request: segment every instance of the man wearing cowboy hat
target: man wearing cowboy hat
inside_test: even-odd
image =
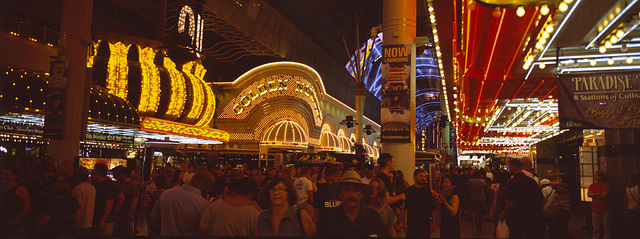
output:
[[[362,183],[361,176],[355,171],[349,170],[344,172],[340,181],[332,184],[330,187],[330,192],[342,200],[342,204],[337,207],[328,209],[322,213],[318,222],[317,232],[316,236],[320,238],[333,237],[348,237],[353,238],[377,236],[378,237],[390,237],[389,233],[378,213],[374,210],[363,206],[363,201],[366,195],[370,195],[372,190],[371,186]]]

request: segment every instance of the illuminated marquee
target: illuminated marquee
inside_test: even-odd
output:
[[[322,111],[321,111],[318,97],[314,87],[304,78],[298,76],[278,74],[279,75],[272,75],[255,82],[244,90],[226,106],[219,118],[231,118],[242,119],[248,116],[251,109],[263,101],[277,97],[286,96],[292,96],[304,100],[312,108],[317,126],[321,124],[322,118]]]
[[[215,140],[220,141],[226,143],[229,141],[229,133],[225,131],[217,129],[194,126],[192,125],[166,120],[151,117],[147,117],[142,120],[141,125],[141,130],[149,132],[159,133],[164,134],[171,134],[197,138],[208,140]]]

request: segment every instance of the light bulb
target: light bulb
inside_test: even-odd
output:
[[[565,12],[568,8],[568,5],[566,3],[562,2],[563,3],[560,3],[558,8],[561,12]]]
[[[546,39],[544,38],[540,38],[539,41],[541,44],[545,44],[546,43]]]
[[[543,15],[547,15],[549,12],[550,11],[547,5],[548,4],[544,4],[541,6],[540,13]]]
[[[523,17],[525,14],[526,13],[524,8],[522,5],[517,7],[516,15],[519,17]]]
[[[535,47],[538,49],[542,49],[543,47],[543,45],[542,44],[538,42],[539,43],[536,43]]]
[[[500,7],[496,7],[495,9],[494,7],[493,16],[497,18],[501,16],[501,11]]]
[[[524,64],[523,67],[524,70],[528,70],[530,66],[529,64]]]
[[[618,42],[618,38],[614,35],[612,37],[611,35],[610,41],[613,45],[614,44]]]
[[[550,36],[548,32],[547,33],[546,31],[542,33],[542,37],[546,39],[547,38]]]
[[[610,41],[606,41],[604,45],[606,48],[611,48],[612,47],[612,43]]]
[[[541,69],[544,69],[546,66],[544,62],[542,62],[539,64],[539,68]]]
[[[549,33],[553,32],[554,28],[552,25],[548,25],[546,28],[546,32]]]
[[[624,31],[621,29],[620,29],[616,32],[616,36],[620,39],[622,39],[624,36]]]
[[[628,56],[626,60],[627,63],[630,64],[634,61],[633,60],[631,56]]]
[[[614,62],[613,58],[609,58],[607,62],[609,65],[613,65],[614,63]]]
[[[567,4],[572,2],[574,0],[565,0],[563,1],[567,3]]]
[[[592,66],[595,66],[596,64],[595,58],[594,60],[593,58],[590,62],[591,67]]]
[[[606,47],[602,46],[599,47],[599,52],[601,53],[605,53],[606,51]]]

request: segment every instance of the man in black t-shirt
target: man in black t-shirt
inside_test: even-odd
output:
[[[107,175],[108,169],[106,165],[102,163],[96,163],[91,173],[91,180],[96,191],[95,205],[94,210],[93,225],[96,235],[103,236],[111,236],[113,233],[113,226],[114,224],[113,219],[110,215],[114,206],[114,199],[118,192],[115,183]]]
[[[408,226],[407,237],[426,238],[430,238],[430,234],[435,231],[435,222],[430,220],[431,218],[435,218],[435,210],[436,206],[435,201],[430,189],[426,184],[427,178],[426,172],[421,169],[414,170],[414,178],[415,184],[408,188],[405,193],[406,197],[407,223]]]
[[[122,205],[116,213],[116,216],[114,228],[114,234],[118,236],[133,236],[134,234],[133,222],[135,210],[138,204],[140,192],[139,187],[131,178],[131,169],[123,166],[118,166],[113,169],[114,176],[118,181],[116,185],[124,197]]]
[[[343,203],[338,207],[325,210],[319,219],[317,225],[316,237],[321,238],[337,237],[344,238],[383,237],[390,237],[389,231],[382,220],[378,212],[370,208],[366,207],[363,203],[365,195],[370,195],[373,191],[370,185],[362,183],[361,178],[358,173],[352,170],[348,170],[342,176],[339,182],[333,183],[330,189],[333,195],[337,195]]]
[[[506,208],[500,218],[506,218],[509,228],[510,238],[537,238],[541,238],[541,230],[543,214],[542,209],[542,203],[544,198],[540,189],[535,181],[527,176],[522,171],[522,164],[519,159],[512,159],[509,163],[509,171],[515,175],[509,182],[506,197]]]
[[[319,188],[314,194],[314,198],[313,205],[314,211],[313,218],[315,223],[317,223],[319,218],[320,214],[327,209],[337,207],[342,203],[340,199],[330,194],[329,187],[334,183],[340,181],[341,173],[335,165],[330,165],[325,168],[324,173],[324,178],[327,183],[317,187]]]
[[[379,173],[374,177],[381,179],[385,184],[386,190],[387,188],[388,193],[386,197],[386,202],[394,208],[396,202],[406,199],[405,194],[395,195],[393,180],[393,175],[395,164],[395,158],[388,153],[384,153],[379,156],[378,162],[381,168]]]

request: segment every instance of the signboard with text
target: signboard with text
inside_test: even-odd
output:
[[[640,128],[640,72],[609,72],[605,73],[564,75],[558,76],[558,94],[559,106],[560,128],[564,129],[571,128],[592,128],[611,129]]]
[[[411,126],[410,95],[411,45],[383,45],[383,58],[381,83],[382,87],[381,108],[381,141],[385,143],[411,143]]]
[[[61,138],[63,130],[63,117],[67,84],[67,78],[66,65],[64,61],[52,61],[50,64],[50,76],[49,76],[46,100],[45,111],[44,137],[51,138]]]

